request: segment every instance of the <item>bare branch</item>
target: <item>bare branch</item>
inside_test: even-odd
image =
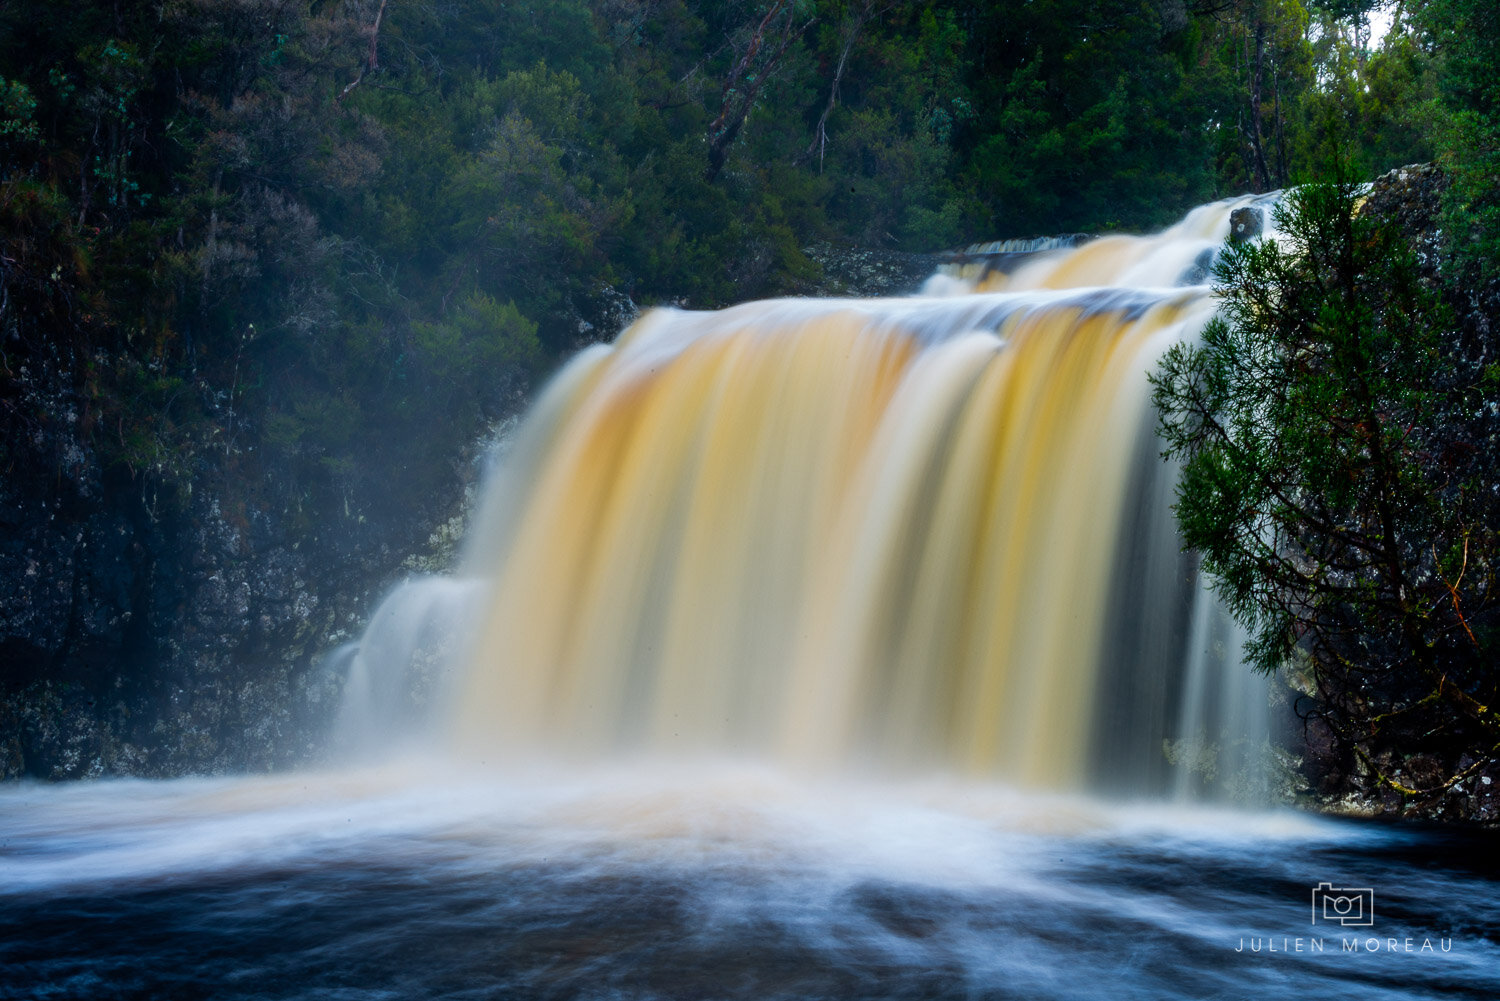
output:
[[[343,88],[335,102],[340,103],[361,84],[367,72],[372,72],[378,69],[378,47],[379,31],[388,0],[381,0],[373,23],[369,30],[370,38],[370,45],[366,60],[362,63],[356,78]]]

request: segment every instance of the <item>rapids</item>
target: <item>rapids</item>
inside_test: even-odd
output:
[[[0,791],[0,999],[426,999],[949,999],[1261,1001],[1274,997],[1494,999],[1500,992],[1500,873],[1490,836],[1338,822],[1279,812],[1245,812],[1161,804],[1125,805],[949,779],[820,782],[738,764],[542,766],[508,778],[435,760],[292,776],[11,786]],[[1372,926],[1311,921],[1310,897],[1319,884],[1373,891]]]

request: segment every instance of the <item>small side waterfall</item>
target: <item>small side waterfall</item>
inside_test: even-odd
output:
[[[416,634],[435,629],[455,667],[440,712],[445,740],[481,755],[755,754],[823,768],[949,769],[1043,788],[1182,793],[1241,783],[1267,730],[1266,686],[1239,663],[1234,631],[1181,551],[1169,508],[1175,473],[1158,458],[1145,376],[1168,345],[1195,335],[1214,307],[1203,276],[1240,200],[1201,207],[1157,237],[1105,237],[1073,247],[1003,249],[1005,268],[970,263],[931,280],[922,296],[888,300],[778,300],[707,313],[655,310],[618,340],[579,355],[543,395],[489,488],[458,580],[397,593],[370,626],[350,689],[377,718],[383,701],[361,690],[408,685],[412,650],[435,648]]]

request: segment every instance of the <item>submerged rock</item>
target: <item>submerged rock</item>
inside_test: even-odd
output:
[[[1184,271],[1175,284],[1183,287],[1207,284],[1211,276],[1214,263],[1217,257],[1217,252],[1210,248],[1199,253],[1192,264]]]

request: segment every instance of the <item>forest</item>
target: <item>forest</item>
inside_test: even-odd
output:
[[[57,419],[26,404],[28,380],[65,380],[80,391],[83,438],[128,475],[181,485],[203,464],[277,463],[308,491],[342,493],[370,460],[414,473],[474,431],[514,390],[592,336],[587,318],[616,298],[703,307],[796,290],[818,274],[805,249],[816,242],[931,252],[1000,237],[1158,227],[1214,196],[1276,188],[1309,174],[1331,132],[1350,138],[1364,174],[1433,158],[1461,127],[1443,100],[1455,53],[1449,2],[1396,8],[1393,27],[1372,51],[1365,3],[1280,0],[1056,0],[1029,2],[558,0],[536,5],[480,0],[175,0],[57,4],[0,3],[0,285],[4,290],[3,426],[8,450],[24,453],[38,424]]]
[[[0,462],[13,482],[57,483],[94,463],[106,488],[142,498],[153,519],[188,507],[193,490],[216,483],[310,531],[332,510],[395,511],[424,502],[458,453],[569,353],[617,332],[620,316],[658,303],[700,308],[818,288],[817,246],[931,253],[1000,238],[1160,228],[1199,202],[1324,178],[1334,158],[1361,180],[1404,164],[1436,161],[1449,179],[1443,205],[1450,287],[1479,288],[1493,279],[1500,238],[1500,30],[1487,0],[985,0],[546,0],[81,0],[67,5],[0,0]]]

